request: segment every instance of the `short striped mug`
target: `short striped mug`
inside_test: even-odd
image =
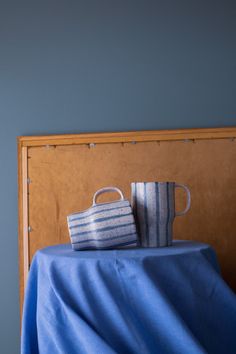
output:
[[[189,210],[191,203],[191,197],[189,189],[184,185],[173,182],[133,182],[131,185],[131,203],[136,221],[139,237],[141,247],[157,247],[170,246],[172,243],[172,235],[173,223],[175,216],[180,216],[185,214]],[[184,189],[187,195],[187,204],[185,209],[179,213],[175,211],[175,188],[180,188]]]
[[[94,194],[92,206],[87,210],[71,214],[67,218],[68,226],[72,247],[75,250],[123,248],[133,247],[137,246],[137,238],[136,227],[130,203],[124,196],[121,190],[115,187],[106,187],[101,189],[100,189]],[[97,203],[97,197],[103,193],[107,193],[108,192],[118,192],[120,195],[120,200],[116,200],[111,202]]]

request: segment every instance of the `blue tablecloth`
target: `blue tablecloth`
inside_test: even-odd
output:
[[[22,354],[130,354],[198,354],[202,353],[223,354],[236,354],[236,297],[220,276],[215,253],[208,245],[185,241],[176,241],[172,247],[163,248],[73,252],[70,244],[48,247],[37,252],[31,265],[25,298],[22,326]]]

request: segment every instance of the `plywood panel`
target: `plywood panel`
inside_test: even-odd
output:
[[[91,205],[93,193],[99,188],[112,185],[120,187],[124,191],[126,196],[130,198],[130,182],[135,181],[174,181],[188,185],[192,194],[192,207],[188,214],[182,217],[176,218],[174,225],[174,237],[178,239],[185,239],[196,240],[209,243],[216,249],[224,277],[229,284],[236,289],[236,263],[235,259],[236,247],[236,142],[232,139],[205,139],[192,141],[151,141],[132,143],[111,143],[99,144],[90,148],[88,144],[80,145],[28,146],[28,176],[31,181],[29,188],[29,224],[32,230],[29,235],[29,244],[30,260],[37,249],[54,244],[69,242],[66,220],[66,216],[70,213],[86,209]],[[184,207],[184,197],[180,190],[176,195],[178,210]]]

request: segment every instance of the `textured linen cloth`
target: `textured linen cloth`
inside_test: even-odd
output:
[[[130,354],[198,354],[202,353],[223,354],[236,354],[236,297],[220,276],[215,254],[211,247],[205,244],[186,241],[175,241],[173,247],[100,251],[90,251],[76,252],[72,250],[70,244],[49,247],[36,252],[31,265],[25,297],[22,324],[21,354]]]

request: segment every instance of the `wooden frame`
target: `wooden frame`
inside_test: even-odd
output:
[[[29,224],[28,219],[29,215],[28,204],[29,206],[28,191],[29,182],[28,171],[28,151],[30,147],[71,145],[92,144],[118,143],[141,142],[164,141],[183,141],[207,139],[236,139],[236,127],[229,127],[227,128],[193,129],[173,130],[151,131],[114,132],[102,133],[71,134],[67,135],[33,136],[26,136],[18,137],[18,185],[19,221],[19,251],[20,283],[20,303],[22,308],[24,290],[26,285],[29,266]]]

